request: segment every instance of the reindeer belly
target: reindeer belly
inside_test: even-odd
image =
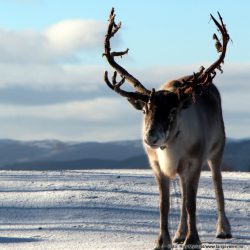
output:
[[[168,150],[170,149],[166,148],[164,149],[157,149],[156,151],[160,168],[163,174],[170,178],[174,178],[177,172],[177,170],[179,163],[179,157],[174,153]]]

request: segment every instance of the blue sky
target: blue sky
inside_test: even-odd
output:
[[[201,65],[207,66],[217,58],[212,36],[216,29],[209,17],[210,12],[215,15],[218,9],[221,13],[234,43],[229,43],[224,68],[224,74],[216,77],[215,83],[221,91],[227,136],[235,138],[250,137],[249,127],[250,123],[250,28],[249,1],[179,1],[83,1],[13,0],[0,1],[0,137],[25,140],[48,139],[57,139],[73,141],[103,141],[140,138],[141,114],[130,107],[126,102],[107,89],[103,82],[103,71],[110,68],[101,56],[103,49],[103,37],[107,24],[107,17],[112,6],[116,7],[117,19],[122,21],[123,26],[112,47],[119,49],[130,48],[129,55],[119,62],[149,88],[156,87],[167,81],[196,71]]]

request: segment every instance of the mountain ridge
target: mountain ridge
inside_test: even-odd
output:
[[[39,165],[39,170],[80,169],[107,168],[117,169],[130,168],[148,168],[149,166],[143,147],[141,140],[135,140],[103,142],[65,142],[58,140],[44,140],[22,141],[7,139],[2,139],[0,142],[0,169],[25,170],[38,170]],[[242,171],[250,171],[250,139],[234,139],[228,138],[226,144],[223,162],[223,169],[227,170]]]

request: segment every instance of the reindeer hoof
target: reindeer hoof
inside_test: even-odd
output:
[[[180,230],[178,229],[175,234],[173,241],[173,243],[179,244],[183,244],[185,241],[187,234],[186,226],[184,230]]]
[[[228,239],[232,238],[232,234],[231,233],[227,233],[221,232],[222,233],[218,233],[216,236],[216,238],[223,239]]]
[[[155,250],[171,250],[172,248],[171,239],[169,235],[168,235],[164,237],[161,235],[159,235],[158,239],[156,241],[156,245],[154,249]]]
[[[201,243],[199,239],[198,234],[197,236],[193,236],[192,238],[192,236],[187,238],[186,239],[184,243],[183,249],[188,250],[186,249],[191,249],[200,250],[201,248]]]
[[[179,244],[183,244],[185,240],[185,238],[183,237],[177,237],[173,239],[173,243]]]
[[[162,248],[160,246],[156,246],[153,250],[161,250]]]
[[[232,238],[231,229],[231,228],[230,224],[226,216],[222,217],[222,216],[218,218],[218,220],[216,228],[216,238],[225,239],[227,239]]]

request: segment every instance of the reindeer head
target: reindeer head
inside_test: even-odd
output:
[[[165,90],[154,91],[156,90],[154,89],[150,91],[146,88],[133,76],[129,73],[115,61],[115,57],[119,56],[122,57],[128,53],[128,49],[120,52],[111,52],[110,40],[117,32],[121,27],[121,21],[117,25],[115,22],[115,17],[114,8],[112,8],[109,18],[109,23],[104,43],[104,51],[103,56],[105,56],[108,62],[115,70],[111,81],[109,80],[107,71],[105,72],[104,79],[107,85],[114,91],[124,97],[137,109],[143,111],[144,115],[144,140],[148,146],[153,148],[164,147],[167,143],[171,134],[175,129],[178,122],[178,117],[182,109],[187,107],[187,103],[192,104],[195,100],[196,95],[201,95],[211,83],[216,74],[215,70],[217,69],[222,72],[221,65],[224,61],[227,44],[229,40],[229,36],[222,18],[218,12],[220,23],[211,15],[212,19],[218,28],[222,36],[222,45],[215,33],[213,36],[217,50],[221,54],[218,60],[205,70],[202,66],[199,71],[188,77],[182,78],[178,83],[179,86],[172,92]],[[126,80],[132,85],[135,91],[131,93],[120,88]],[[117,73],[121,75],[121,80],[117,82]]]

